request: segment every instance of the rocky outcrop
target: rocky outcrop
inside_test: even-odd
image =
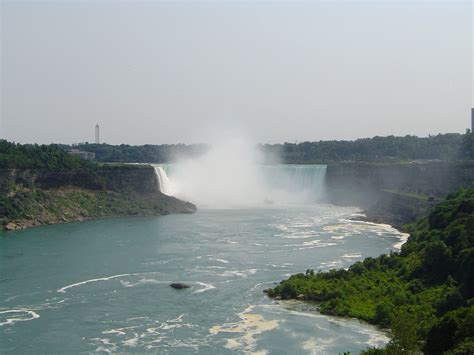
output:
[[[170,286],[171,287],[175,289],[183,289],[190,288],[190,286],[186,284],[182,283],[171,283]]]
[[[375,203],[365,209],[366,220],[378,223],[383,223],[390,224],[400,230],[404,224],[413,222],[420,216],[427,214],[432,207],[442,200],[439,198],[429,197],[397,191],[382,191],[378,193],[378,198]]]
[[[152,193],[158,191],[154,169],[151,165],[103,165],[91,171],[72,170],[58,171],[24,170],[0,170],[0,188],[2,191],[9,190],[15,186],[19,186],[28,188],[35,187],[43,189],[54,189],[68,186],[82,188],[90,190],[98,190],[127,191],[141,193]]]
[[[9,230],[21,229],[39,225],[60,223],[105,217],[136,215],[163,215],[175,213],[193,213],[197,210],[195,205],[161,193],[158,189],[157,179],[153,167],[142,165],[103,165],[91,171],[64,171],[0,170],[0,227]]]

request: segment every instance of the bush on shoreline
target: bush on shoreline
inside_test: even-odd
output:
[[[367,354],[380,354],[413,353],[422,349],[425,353],[474,354],[474,187],[467,189],[463,189],[447,197],[445,201],[434,208],[428,216],[420,219],[416,224],[406,227],[411,236],[400,252],[366,259],[353,265],[347,270],[334,270],[314,273],[311,269],[304,274],[293,275],[268,292],[270,296],[285,299],[299,298],[318,302],[322,313],[357,318],[392,330],[393,339],[385,349],[368,349]]]

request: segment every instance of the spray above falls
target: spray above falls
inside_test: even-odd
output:
[[[180,198],[197,204],[199,208],[228,208],[267,207],[274,205],[313,203],[322,196],[326,167],[322,165],[288,165],[284,164],[266,165],[259,164],[261,157],[253,145],[239,142],[234,142],[212,146],[207,153],[197,158],[179,160],[175,163],[155,166],[158,188],[162,193]]]

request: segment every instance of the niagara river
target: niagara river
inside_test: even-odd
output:
[[[317,305],[293,301],[273,301],[262,292],[290,275],[310,269],[321,270],[344,268],[368,256],[377,256],[397,249],[406,236],[389,226],[352,220],[360,211],[354,207],[339,207],[315,202],[314,196],[298,203],[275,193],[260,205],[219,208],[211,204],[190,215],[115,218],[42,227],[0,234],[0,353],[62,353],[69,352],[132,353],[136,352],[182,354],[192,353],[215,354],[253,353],[266,354],[296,354],[357,352],[371,346],[382,346],[389,341],[386,333],[370,325],[351,319],[323,316],[317,312]],[[263,175],[273,177],[272,190],[286,190],[288,196],[295,196],[296,191],[288,191],[288,185],[297,185],[299,191],[305,187],[320,194],[321,167],[309,171],[307,167],[266,168]],[[173,282],[186,283],[190,288],[177,290],[169,286]]]

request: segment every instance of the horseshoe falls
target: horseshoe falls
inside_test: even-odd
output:
[[[115,218],[41,227],[0,234],[0,344],[0,353],[79,353],[236,354],[313,354],[356,353],[370,346],[382,346],[390,340],[385,332],[370,325],[354,320],[320,315],[314,305],[293,301],[279,301],[268,298],[263,291],[291,275],[308,269],[325,270],[348,267],[356,261],[397,249],[405,236],[389,226],[351,220],[352,216],[360,212],[357,208],[333,206],[317,202],[324,196],[325,165],[261,165],[252,160],[226,154],[224,159],[205,159],[155,166],[156,184],[163,193],[178,196],[197,204],[199,210],[193,215],[179,215]],[[177,291],[168,285],[175,282],[184,283],[190,287]]]
[[[168,164],[164,165],[154,165],[159,188],[162,193],[175,196],[198,204],[200,208],[222,208],[267,207],[271,205],[305,204],[318,202],[324,195],[324,182],[326,171],[326,165],[299,165],[293,164],[259,165],[240,167],[224,171],[208,170],[198,167],[194,169],[186,164],[183,168],[180,164]]]

